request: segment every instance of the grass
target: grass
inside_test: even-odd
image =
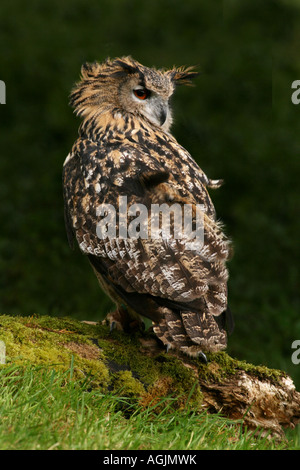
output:
[[[248,450],[299,449],[299,434],[290,434],[288,441],[279,443],[267,437],[243,429],[240,422],[230,421],[218,415],[192,412],[187,406],[184,410],[176,411],[172,408],[172,399],[166,398],[158,404],[143,409],[137,405],[133,405],[127,397],[118,397],[90,389],[88,378],[80,384],[73,379],[72,363],[70,369],[64,372],[42,367],[23,367],[12,365],[0,368],[0,450],[126,450],[189,450],[211,449],[226,450]]]

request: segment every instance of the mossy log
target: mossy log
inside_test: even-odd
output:
[[[89,387],[98,387],[101,391],[119,394],[139,403],[142,407],[160,403],[163,398],[170,396],[174,407],[189,407],[200,412],[206,410],[210,413],[218,412],[233,420],[241,420],[248,429],[262,428],[273,436],[283,437],[283,428],[289,427],[293,428],[300,419],[300,393],[296,391],[291,378],[281,371],[253,365],[230,357],[224,352],[208,355],[208,363],[204,364],[200,359],[189,358],[173,351],[167,353],[152,334],[139,332],[131,335],[115,330],[110,332],[109,327],[101,323],[89,323],[67,318],[55,318],[46,316],[22,317],[14,317],[3,315],[0,318],[0,338],[6,345],[6,361],[1,367],[6,367],[11,364],[35,366],[44,365],[63,370],[73,367],[73,381],[89,377]]]

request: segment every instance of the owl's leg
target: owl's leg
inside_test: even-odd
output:
[[[204,351],[216,352],[225,349],[227,345],[227,335],[225,329],[219,326],[216,320],[216,318],[207,311],[196,313],[194,312],[181,312],[181,317],[183,324],[188,336],[194,343],[199,345]]]
[[[156,335],[165,346],[168,353],[169,349],[174,349],[180,351],[189,356],[198,358],[205,363],[208,362],[206,356],[199,345],[195,344],[187,334],[181,318],[179,314],[169,308],[161,307],[160,310],[163,316],[162,320],[153,324],[153,329]]]
[[[145,327],[144,323],[140,317],[132,311],[128,309],[125,305],[121,304],[123,305],[118,305],[115,311],[108,313],[108,314],[102,323],[110,326],[110,331],[116,329],[128,333],[133,331],[140,330],[144,331]]]

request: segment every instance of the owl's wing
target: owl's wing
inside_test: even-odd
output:
[[[204,238],[201,246],[190,245],[190,240],[182,238],[178,239],[171,236],[165,239],[124,237],[99,238],[99,216],[99,208],[104,204],[117,205],[116,193],[126,198],[128,202],[149,207],[149,203],[175,203],[180,205],[189,204],[193,207],[193,221],[196,215],[195,201],[180,198],[168,183],[170,175],[156,164],[151,167],[132,169],[118,177],[118,186],[114,185],[113,170],[106,174],[105,165],[99,166],[99,148],[89,143],[74,151],[64,166],[64,194],[66,209],[66,220],[69,234],[74,232],[82,252],[88,255],[94,268],[116,294],[128,302],[139,303],[139,312],[143,314],[143,299],[152,301],[159,305],[190,311],[203,310],[204,303],[212,315],[219,315],[227,308],[227,293],[226,289],[227,273],[225,263],[229,250],[228,243],[217,223],[203,212],[202,217],[204,225]],[[117,207],[112,223],[118,223],[119,210]],[[115,162],[122,160],[122,155],[117,155],[118,151],[114,150]],[[151,224],[149,213],[145,225]],[[88,152],[89,160],[85,159]],[[103,192],[98,188],[103,186]]]

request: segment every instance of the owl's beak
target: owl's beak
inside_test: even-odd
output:
[[[167,118],[168,110],[168,106],[163,104],[161,104],[158,110],[158,114],[157,117],[160,124],[162,126],[165,122]]]
[[[162,105],[159,111],[158,119],[161,126],[166,122],[167,117],[168,113],[168,109],[167,106],[164,106]]]
[[[168,121],[170,117],[170,113],[168,101],[163,99],[159,96],[154,96],[150,98],[142,109],[145,116],[149,118],[153,122],[158,125],[162,126]]]

